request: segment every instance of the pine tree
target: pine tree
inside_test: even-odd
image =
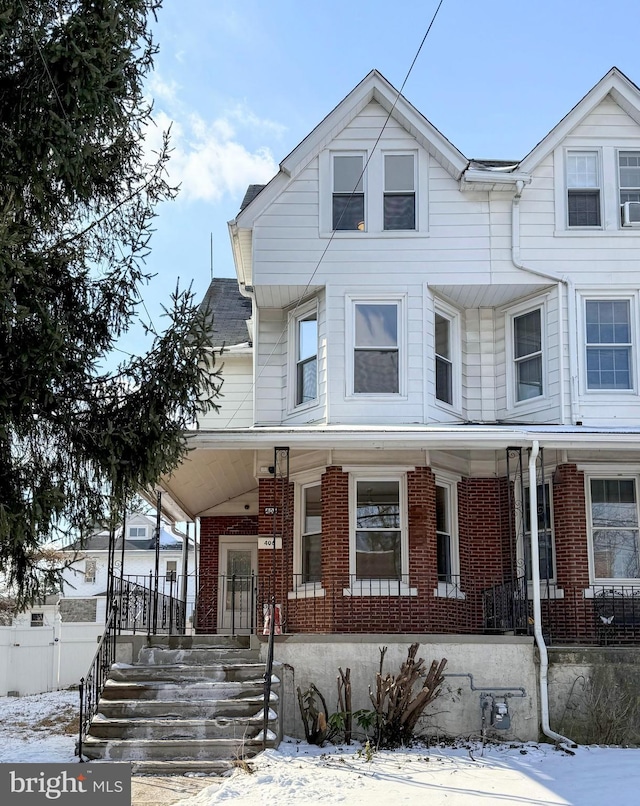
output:
[[[119,511],[128,492],[147,487],[178,464],[187,449],[186,431],[217,389],[218,373],[213,370],[205,320],[189,291],[175,291],[165,309],[167,329],[153,339],[148,355],[128,358],[108,372],[115,343],[138,321],[138,308],[149,275],[145,265],[156,205],[176,195],[166,182],[168,141],[150,164],[144,153],[144,133],[152,114],[143,86],[157,51],[150,29],[162,0],[0,0],[0,461],[0,572],[18,593],[19,602],[30,602],[51,585],[54,569],[38,572],[39,549],[57,527],[81,530],[104,519],[110,509]]]

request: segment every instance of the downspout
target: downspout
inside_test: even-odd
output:
[[[548,737],[559,743],[575,746],[574,742],[551,729],[549,721],[548,678],[548,654],[542,631],[539,560],[539,546],[538,523],[537,517],[532,515],[530,519],[532,583],[533,593],[533,606],[534,636],[539,652],[540,659],[539,674],[539,687],[542,731]],[[536,462],[539,451],[539,444],[537,440],[533,440],[529,455],[529,513],[537,513],[537,485]]]
[[[576,408],[577,392],[577,366],[576,362],[577,352],[575,293],[573,282],[568,276],[561,277],[553,273],[542,271],[523,264],[520,258],[520,201],[524,185],[524,181],[520,180],[516,182],[516,192],[512,200],[512,252],[511,257],[513,265],[517,268],[540,277],[556,282],[558,287],[559,324],[560,328],[560,359],[559,363],[561,424],[565,424],[566,420],[565,411],[565,380],[563,346],[563,300],[562,285],[566,286],[567,292],[567,313],[569,368],[569,392],[571,424],[575,424],[578,419]]]

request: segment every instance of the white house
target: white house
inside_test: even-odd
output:
[[[515,162],[475,160],[464,155],[376,71],[372,71],[281,163],[279,173],[264,187],[252,186],[230,228],[238,285],[214,279],[210,295],[237,301],[235,336],[221,355],[228,373],[220,410],[202,419],[187,461],[164,484],[165,494],[188,519],[200,519],[202,575],[211,574],[210,632],[222,631],[246,609],[246,628],[260,631],[262,606],[276,597],[285,634],[411,634],[486,638],[487,634],[539,633],[551,645],[606,642],[637,643],[640,630],[640,89],[613,67],[524,158]],[[256,578],[255,595],[240,601],[214,579]]]

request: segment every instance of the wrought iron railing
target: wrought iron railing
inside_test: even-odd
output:
[[[116,645],[118,614],[117,602],[114,602],[106,621],[104,632],[86,676],[80,679],[79,690],[80,705],[79,712],[79,736],[76,750],[80,761],[83,761],[83,743],[92,720],[98,710],[100,698],[111,668],[116,658]]]
[[[529,608],[527,582],[526,577],[519,577],[514,580],[495,585],[482,591],[482,604],[484,631],[501,633],[508,632],[527,632],[529,627]]]
[[[119,613],[118,630],[135,633],[142,632],[149,634],[184,634],[186,627],[186,602],[177,596],[178,589],[176,576],[155,577],[151,574],[126,576],[115,581],[114,594],[119,604]]]

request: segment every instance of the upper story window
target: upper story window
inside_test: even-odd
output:
[[[415,156],[411,154],[384,154],[384,161],[383,226],[384,230],[416,230],[415,160]]]
[[[515,367],[515,400],[518,402],[541,396],[543,392],[543,378],[541,309],[538,309],[513,317],[513,356]]]
[[[332,229],[337,230],[365,230],[365,222],[364,159],[364,154],[334,154],[332,162],[333,185],[332,206]]]
[[[301,405],[317,399],[317,369],[318,329],[317,314],[315,310],[297,319],[295,324],[296,336],[296,373],[295,406]]]
[[[129,538],[138,539],[142,538],[142,539],[146,538],[147,534],[147,527],[143,526],[130,526],[128,531],[129,535]]]
[[[435,377],[436,399],[449,405],[453,405],[453,374],[452,351],[452,320],[436,312],[435,317]]]
[[[354,308],[355,326],[354,324],[353,389],[354,394],[387,394],[398,393],[400,389],[399,370],[399,303],[356,302]]]
[[[588,483],[593,574],[595,579],[638,579],[640,574],[639,527],[637,491],[637,478],[590,478]]]
[[[40,627],[44,626],[44,612],[31,612],[30,625],[32,627]]]
[[[586,299],[585,304],[586,359],[586,384],[588,390],[624,390],[633,388],[632,365],[632,345],[630,299]]]
[[[569,228],[592,228],[601,226],[601,181],[599,165],[599,155],[597,151],[574,152],[567,152],[566,163],[567,209],[567,220]]]
[[[633,226],[640,227],[640,151],[620,151],[618,155],[619,187],[619,196],[622,226],[628,227]]]
[[[403,566],[403,517],[401,503],[401,481],[397,479],[358,479],[355,483],[356,500],[355,505],[355,575],[358,580],[401,580]]]
[[[166,569],[165,567],[166,575],[166,580],[168,583],[172,583],[176,581],[177,577],[177,560],[167,560],[166,563]]]
[[[322,522],[321,485],[318,483],[302,487],[301,492],[302,497],[301,530],[301,580],[303,584],[321,582],[321,540]]]

